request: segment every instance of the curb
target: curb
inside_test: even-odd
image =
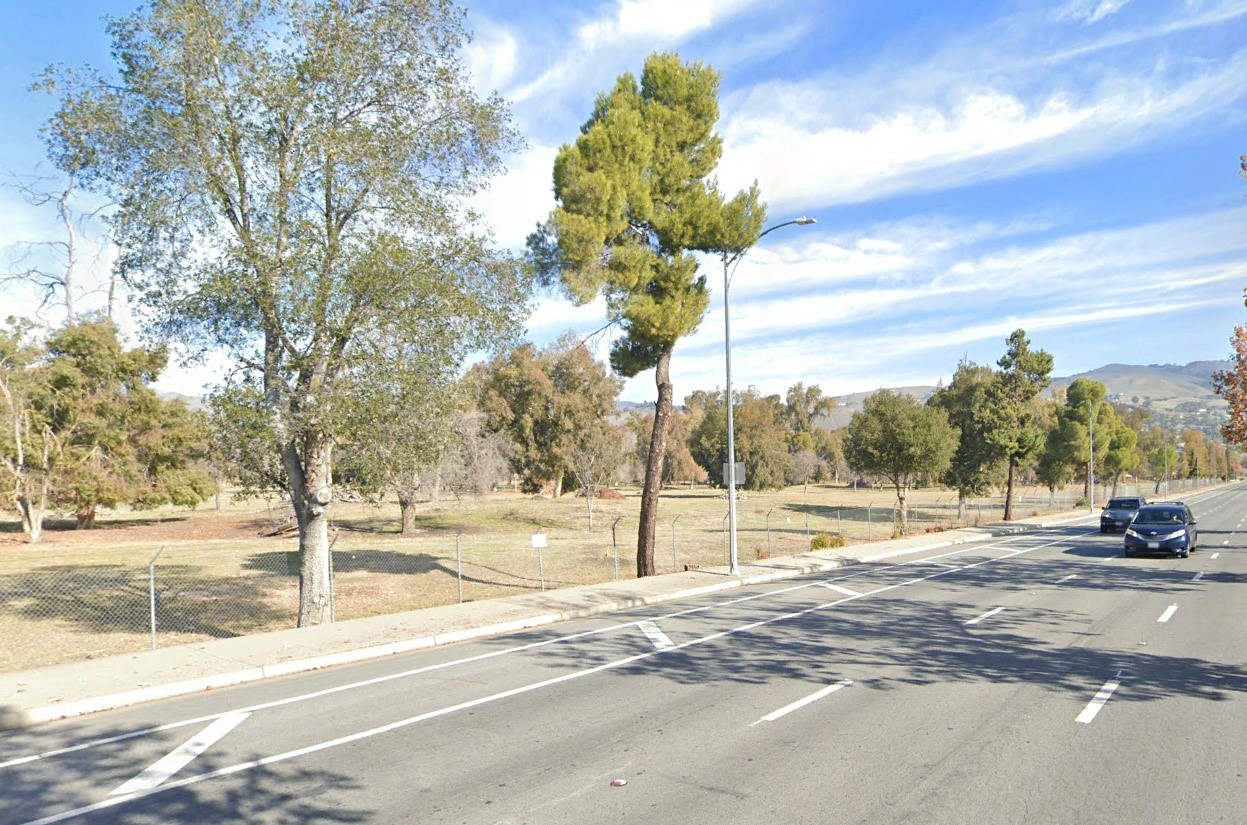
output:
[[[0,705],[0,730],[18,728],[268,679],[388,657],[418,650],[550,625],[559,622],[595,616],[714,593],[743,586],[761,584],[844,567],[856,563],[880,561],[912,553],[991,540],[1088,518],[1085,514],[1056,520],[1015,525],[1000,530],[993,526],[950,531],[952,537],[859,557],[817,555],[817,550],[786,558],[790,563],[742,563],[742,574],[735,577],[703,570],[712,575],[723,575],[721,580],[650,595],[623,596],[588,606],[545,612],[523,618],[440,633],[285,662],[269,664],[94,697],[24,710]],[[766,572],[748,572],[762,567]]]

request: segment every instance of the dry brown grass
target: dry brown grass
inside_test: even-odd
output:
[[[149,572],[154,568],[159,646],[292,627],[297,605],[297,542],[290,534],[265,537],[282,519],[286,508],[272,501],[227,501],[221,509],[106,513],[94,531],[73,531],[71,522],[53,522],[40,545],[28,545],[13,521],[0,528],[0,670],[14,670],[144,649],[151,646]],[[623,490],[621,497],[595,500],[592,529],[585,499],[568,496],[555,500],[504,492],[481,499],[446,500],[421,506],[416,534],[400,535],[397,505],[334,504],[335,611],[340,620],[453,603],[480,600],[525,592],[634,577],[639,490]],[[808,550],[808,537],[825,532],[855,543],[892,537],[894,496],[891,490],[814,486],[743,495],[737,504],[741,560],[790,555]],[[663,491],[654,559],[660,572],[725,563],[726,500],[722,491],[700,488]],[[948,491],[917,491],[911,493],[911,533],[956,526],[956,496]],[[1026,490],[1018,516],[1047,511],[1047,491]],[[999,499],[970,513],[969,524],[1000,520]],[[535,532],[546,532],[549,541],[539,560],[530,540]]]

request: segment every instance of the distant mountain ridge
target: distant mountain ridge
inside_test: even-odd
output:
[[[1184,365],[1168,364],[1132,365],[1115,363],[1067,377],[1054,377],[1045,395],[1050,397],[1054,390],[1067,388],[1076,378],[1088,378],[1106,385],[1109,399],[1115,403],[1148,408],[1156,422],[1171,428],[1190,426],[1207,431],[1210,427],[1214,430],[1224,418],[1227,405],[1212,389],[1213,372],[1232,368],[1230,361],[1195,361]],[[861,410],[864,400],[878,390],[873,390],[837,397],[838,406],[826,420],[826,425],[833,429],[847,426],[853,413]],[[925,400],[938,388],[932,384],[889,389]]]

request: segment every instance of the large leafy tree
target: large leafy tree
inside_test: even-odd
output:
[[[0,330],[0,417],[0,467],[5,471],[0,483],[4,507],[12,506],[17,512],[23,531],[31,543],[41,541],[43,524],[52,496],[53,476],[61,451],[61,443],[37,405],[43,390],[34,370],[43,353],[42,347],[34,341],[32,326],[10,318],[10,329]]]
[[[0,460],[8,472],[9,492],[31,542],[41,538],[43,514],[53,505],[74,511],[80,529],[93,527],[98,507],[175,505],[192,506],[209,497],[215,485],[199,463],[206,455],[207,426],[203,416],[189,411],[182,402],[162,399],[148,386],[165,366],[164,348],[124,348],[118,339],[115,327],[108,321],[90,321],[58,329],[41,345],[20,346],[20,329],[0,338],[0,396],[4,401],[6,432],[0,439]]]
[[[958,443],[958,432],[942,409],[924,404],[908,395],[882,390],[867,398],[862,411],[854,413],[848,428],[844,446],[845,456],[850,466],[859,472],[886,478],[893,484],[897,497],[901,534],[908,533],[907,493],[921,477],[936,478],[948,469]]]
[[[612,374],[572,337],[566,336],[542,351],[526,343],[479,369],[479,403],[491,431],[504,432],[512,439],[511,466],[527,492],[536,492],[548,487],[556,497],[562,494],[569,473],[579,478],[575,472],[576,456],[583,461],[588,444],[599,439],[607,418],[614,413],[622,381]]]
[[[1235,327],[1234,334],[1231,339],[1233,350],[1230,369],[1215,372],[1212,377],[1214,390],[1226,400],[1229,406],[1229,414],[1227,420],[1221,425],[1221,434],[1230,443],[1247,446],[1247,327],[1240,325]]]
[[[637,576],[655,574],[654,545],[658,502],[673,401],[670,365],[676,343],[698,327],[708,307],[709,292],[705,276],[699,273],[694,252],[730,253],[748,248],[760,235],[764,213],[755,187],[726,201],[712,176],[721,154],[721,139],[712,132],[718,116],[719,75],[711,67],[696,62],[685,64],[674,54],[655,54],[646,60],[640,79],[624,73],[609,92],[600,95],[576,142],[562,147],[554,164],[554,192],[557,206],[547,223],[530,238],[531,255],[544,273],[559,280],[570,298],[582,304],[604,295],[611,320],[623,330],[610,355],[614,371],[628,378],[654,368],[657,393],[654,422],[647,459],[638,531]]]
[[[739,485],[750,490],[777,489],[783,487],[789,464],[788,442],[789,436],[783,405],[778,395],[763,396],[754,388],[734,392],[736,399],[734,422],[737,429],[735,447],[737,460],[746,466],[744,483],[737,479]],[[695,394],[705,413],[690,436],[690,451],[715,484],[724,485],[722,470],[727,460],[726,427],[726,407],[722,390]]]
[[[502,101],[477,97],[462,65],[463,12],[447,0],[391,0],[379,4],[344,0],[153,0],[136,13],[107,24],[118,68],[115,79],[88,72],[50,72],[44,84],[62,99],[46,130],[51,157],[89,187],[107,192],[118,205],[114,229],[123,253],[120,270],[150,312],[154,330],[199,349],[227,349],[239,366],[229,401],[265,419],[269,450],[275,455],[298,522],[301,565],[298,623],[303,626],[331,620],[329,533],[333,448],[358,412],[354,401],[376,395],[360,389],[369,383],[417,382],[435,368],[453,373],[465,352],[514,333],[515,313],[525,305],[523,279],[514,263],[498,255],[462,203],[499,169],[499,156],[516,143]]]
[[[959,364],[949,386],[938,388],[927,403],[946,412],[950,423],[959,430],[958,444],[950,465],[941,478],[942,482],[958,491],[959,518],[964,518],[966,501],[971,497],[985,495],[1001,481],[1005,452],[988,435],[989,422],[986,413],[998,376],[988,367],[965,361]]]
[[[1049,385],[1054,358],[1044,350],[1031,350],[1029,340],[1021,328],[1008,337],[1006,353],[997,361],[999,368],[983,409],[984,427],[983,436],[987,444],[1002,455],[1006,465],[1004,521],[1012,520],[1015,487],[1018,468],[1036,454],[1044,444],[1044,433],[1040,423],[1040,415],[1035,400],[1040,392]]]

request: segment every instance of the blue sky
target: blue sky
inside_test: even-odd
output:
[[[797,381],[818,384],[830,395],[948,380],[961,358],[993,365],[1016,327],[1055,356],[1055,374],[1068,375],[1111,363],[1173,363],[1226,358],[1233,325],[1247,321],[1247,182],[1237,175],[1239,155],[1247,151],[1247,1],[1230,0],[1057,0],[1053,2],[822,2],[778,0],[606,0],[597,2],[478,0],[465,4],[475,37],[467,55],[477,85],[507,97],[526,145],[479,203],[501,243],[519,249],[527,232],[551,210],[550,165],[560,144],[574,140],[598,93],[658,49],[710,63],[722,73],[720,186],[730,194],[758,179],[773,224],[807,213],[819,223],[772,232],[739,263],[731,288],[734,385],[778,393]],[[50,63],[110,65],[100,17],[128,12],[135,4],[118,0],[45,4],[0,0],[0,121],[0,168],[29,172],[43,157],[37,132],[52,103],[25,89],[36,72]],[[710,258],[703,263],[715,296],[700,330],[677,346],[672,369],[676,398],[724,384],[722,265]],[[555,295],[542,295],[528,324],[531,339],[544,345],[569,329],[586,336],[606,322],[601,302],[575,308]],[[47,218],[4,193],[0,245],[51,231]],[[161,382],[165,388],[194,393],[211,373],[173,369]],[[629,381],[622,397],[639,402],[655,396],[652,371]]]

